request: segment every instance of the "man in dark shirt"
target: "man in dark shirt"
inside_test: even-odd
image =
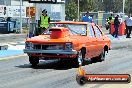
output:
[[[117,38],[118,36],[118,31],[119,25],[120,23],[118,19],[119,15],[117,15],[114,20],[114,26],[115,30],[112,35],[113,37]]]

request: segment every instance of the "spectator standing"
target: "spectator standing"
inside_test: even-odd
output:
[[[93,21],[91,16],[89,16],[89,12],[87,12],[82,18],[82,22],[87,22],[92,23]]]
[[[132,38],[130,36],[132,29],[132,18],[130,13],[129,15],[126,19],[125,21],[126,25],[126,38]]]
[[[118,18],[119,16],[119,15],[117,15],[114,20],[114,26],[115,30],[112,35],[113,37],[117,38],[118,36],[118,32],[119,28],[118,30],[119,26],[120,23]]]

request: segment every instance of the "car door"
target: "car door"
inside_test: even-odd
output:
[[[91,24],[90,23],[87,27],[87,43],[86,41],[87,47],[87,53],[86,53],[89,58],[91,58],[95,56],[96,52],[96,47],[97,49],[96,43],[96,39],[95,35],[94,30]]]
[[[95,32],[96,40],[97,44],[96,42],[97,46],[97,51],[98,55],[101,53],[104,47],[104,40],[103,35],[98,26],[94,25],[93,27]]]

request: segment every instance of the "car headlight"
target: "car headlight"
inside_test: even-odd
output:
[[[65,49],[68,50],[72,50],[72,43],[66,43],[65,45]]]
[[[25,42],[25,49],[33,49],[33,44],[30,42]]]

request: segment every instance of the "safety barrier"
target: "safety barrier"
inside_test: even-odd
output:
[[[126,29],[125,22],[122,22],[119,26],[118,35],[121,36],[126,34],[126,30],[124,29]],[[112,35],[115,30],[114,26],[114,22],[111,22],[110,31],[110,35],[111,33]]]

